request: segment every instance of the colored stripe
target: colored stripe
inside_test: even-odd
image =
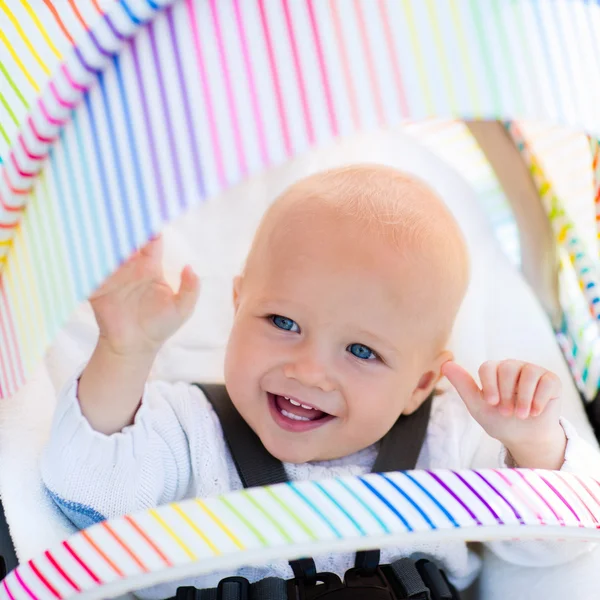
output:
[[[136,531],[148,544],[157,554],[163,561],[167,567],[172,567],[173,564],[154,542],[148,535],[137,523],[131,516],[127,515],[124,518]]]
[[[67,118],[63,119],[59,119],[55,117],[51,116],[46,107],[44,101],[42,97],[38,97],[37,103],[41,111],[47,122],[57,126],[61,127],[66,124],[68,120]]]
[[[269,546],[266,540],[258,530],[254,527],[252,523],[245,518],[243,514],[236,509],[225,497],[219,497],[218,499],[249,529],[259,541],[263,547]]]
[[[24,171],[22,167],[18,163],[14,152],[9,153],[9,160],[12,164],[15,169],[21,177],[28,178],[34,177],[38,171]]]
[[[292,491],[322,520],[325,522],[325,523],[331,530],[337,538],[341,538],[342,536],[338,530],[330,520],[315,506],[313,502],[294,485],[293,482],[287,482],[287,484]]]
[[[205,196],[205,188],[203,178],[203,169],[201,163],[200,155],[196,133],[196,129],[194,125],[190,103],[190,99],[187,90],[181,55],[177,42],[177,33],[175,29],[173,14],[173,5],[166,9],[167,21],[169,28],[175,63],[180,89],[184,115],[186,120],[186,127],[188,132],[194,165],[194,174],[196,177],[197,188],[198,192],[201,196]],[[179,198],[181,209],[186,207],[185,196]]]
[[[102,585],[103,582],[99,578],[82,560],[73,549],[69,544],[68,541],[63,541],[62,544],[71,555],[78,563],[87,573],[97,585]]]
[[[0,28],[0,40],[4,43],[7,48],[13,59],[24,75],[36,92],[41,91],[38,85],[29,73],[28,71],[10,43],[4,32]]]
[[[175,504],[171,504],[171,506],[175,512],[177,512],[180,516],[186,523],[207,545],[210,549],[215,555],[219,555],[222,553],[203,532],[196,525],[189,517],[179,506]]]
[[[208,507],[202,500],[196,498],[195,502],[209,517],[225,534],[239,549],[244,550],[247,548],[245,546],[231,531]]]
[[[403,496],[405,500],[409,502],[427,523],[431,529],[437,529],[436,525],[433,522],[430,518],[420,506],[401,488],[388,476],[382,473],[381,477],[385,480],[399,493]]]
[[[2,9],[9,19],[24,43],[27,47],[33,57],[42,69],[46,75],[50,76],[50,71],[38,54],[23,30],[20,24],[8,7],[4,0],[0,0],[0,9]]]
[[[294,512],[293,512],[287,504],[283,502],[270,486],[263,488],[276,502],[299,526],[307,535],[312,540],[317,542],[318,538],[315,534],[301,518]]]
[[[505,523],[492,507],[466,479],[456,471],[452,471],[453,474],[470,490],[472,494],[476,496],[478,499],[487,509],[492,515],[498,524],[502,525]]]
[[[581,520],[570,503],[566,499],[557,489],[557,488],[548,481],[545,477],[538,473],[538,475],[540,478],[553,492],[567,508],[573,515],[577,521],[581,524]]]
[[[6,313],[3,318],[1,310],[0,313],[0,318],[3,322],[3,335],[4,339],[8,344],[10,355],[9,366],[13,381],[24,381],[25,377],[24,375],[19,342],[14,329],[15,318],[11,309],[11,305],[7,296],[6,289],[5,272],[0,279],[0,304],[5,307]]]
[[[40,32],[46,43],[57,59],[62,60],[62,54],[58,50],[50,38],[47,32],[43,26],[41,22],[35,13],[31,8],[27,2],[27,0],[20,0],[25,9],[32,20]]]
[[[357,478],[362,482],[364,486],[382,502],[392,513],[398,517],[408,531],[413,531],[412,527],[400,512],[371,484],[365,479],[361,477]]]
[[[336,480],[348,493],[360,503],[363,507],[378,523],[382,529],[386,533],[390,533],[390,530],[384,522],[370,506],[348,485],[341,479]]]
[[[72,9],[77,19],[80,23],[85,29],[85,30],[89,32],[89,27],[86,22],[83,18],[78,9],[76,5],[75,0],[68,0],[68,2]]]
[[[3,74],[16,96],[17,96],[25,108],[28,109],[29,105],[27,101],[20,90],[16,85],[10,75],[1,61],[0,62],[0,70]]]
[[[233,0],[237,30],[242,50],[242,54],[246,78],[250,93],[250,97],[256,131],[258,138],[261,159],[263,164],[269,164],[269,160],[263,119],[259,104],[252,66],[252,62],[249,51],[247,37],[242,18],[239,4],[239,0]]]
[[[551,512],[557,521],[561,526],[565,526],[565,522],[557,513],[540,492],[526,479],[524,475],[521,471],[516,469],[514,471],[525,483],[544,504]]]
[[[119,577],[123,577],[126,575],[124,573],[104,551],[98,545],[87,531],[88,530],[82,530],[80,533],[90,546],[92,546],[96,551]]]
[[[269,522],[277,529],[286,542],[293,543],[293,539],[278,521],[275,519],[273,517],[253,496],[243,489],[240,494],[253,505],[262,515],[266,517]]]
[[[219,17],[216,0],[210,0],[209,4],[216,38],[220,64],[222,73],[224,78],[227,102],[230,116],[238,161],[242,175],[246,176],[248,171],[246,158],[243,145],[239,121],[236,109],[230,70],[227,61],[224,42]],[[184,101],[186,101],[187,110],[189,113],[189,105],[187,101],[187,94],[184,94]],[[175,33],[173,27],[173,40],[175,40]],[[181,75],[181,80],[183,84],[183,75]]]
[[[39,570],[33,561],[34,560],[29,560],[28,563],[30,567],[39,579],[43,584],[52,594],[56,598],[61,599],[62,597],[46,578]]]
[[[588,505],[577,491],[573,487],[568,481],[565,477],[561,478],[562,483],[568,487],[569,489],[576,497],[581,503],[587,511],[591,518],[594,523],[598,526],[598,521]]]
[[[274,54],[274,50],[266,13],[265,9],[264,0],[258,0],[258,4],[261,24],[266,44],[270,71],[275,95],[280,126],[283,137],[285,152],[288,157],[292,155],[292,148],[290,135],[285,108],[285,104],[281,87]]]
[[[578,482],[579,482],[598,505],[600,508],[600,500],[592,491],[587,485],[583,479],[578,475],[574,473],[574,476]]]
[[[487,478],[477,471],[472,472],[481,479],[497,496],[501,498],[504,502],[511,510],[520,523],[521,524],[525,525],[524,519],[513,505]]]
[[[196,556],[188,547],[160,516],[153,508],[148,513],[155,519],[164,530],[179,546],[183,550],[190,560],[194,561],[198,560]]]
[[[87,91],[88,86],[78,83],[72,76],[66,63],[62,63],[60,67],[61,70],[65,76],[68,82],[72,88],[78,91],[83,92]]]
[[[28,147],[26,146],[24,137],[22,133],[20,133],[17,138],[17,142],[18,142],[21,148],[28,158],[32,160],[39,161],[43,160],[47,157],[45,155],[35,154],[31,153]]]
[[[150,571],[144,564],[141,560],[121,538],[110,526],[106,521],[102,521],[101,524],[106,531],[110,534],[121,547],[134,561],[145,574]]]
[[[0,134],[4,139],[6,143],[10,146],[11,144],[11,140],[8,135],[1,123],[0,124]]]
[[[62,107],[68,109],[74,109],[77,103],[72,101],[67,100],[60,95],[54,81],[49,82],[49,87],[55,99]]]
[[[51,12],[60,28],[71,44],[74,44],[74,40],[69,32],[66,28],[59,14],[54,6],[50,0],[43,0],[44,3]]]
[[[146,92],[144,86],[136,41],[134,37],[131,42],[130,46],[132,54],[137,85],[142,108],[142,113],[144,121],[145,131],[148,137],[148,142],[145,147],[149,149],[152,166],[158,199],[161,219],[164,221],[168,218],[168,208],[166,202],[166,196],[160,167],[160,163],[157,151],[157,146],[155,142],[153,128],[151,122]]]
[[[2,583],[3,583],[4,588],[10,600],[15,600],[15,599],[9,588],[7,583],[6,578],[4,578]]]
[[[443,488],[462,506],[469,515],[476,523],[476,524],[480,526],[483,524],[481,522],[475,514],[459,496],[437,475],[429,470],[425,471]]]
[[[292,59],[298,88],[299,92],[306,131],[309,145],[313,145],[315,141],[315,134],[308,102],[308,98],[305,84],[297,45],[289,8],[289,0],[283,0],[282,3],[287,33],[292,53]]]
[[[77,592],[81,592],[81,588],[73,581],[54,558],[48,549],[44,554],[56,570],[71,587]]]
[[[15,569],[14,572],[15,577],[19,583],[22,588],[32,600],[38,600],[38,597],[33,593],[29,587],[23,580],[20,575],[19,569]]]
[[[223,160],[223,156],[217,129],[217,125],[212,102],[209,82],[201,46],[200,35],[196,13],[195,4],[195,0],[185,0],[192,32],[192,36],[197,64],[199,73],[203,99],[205,106],[212,146],[212,151],[215,158],[218,180],[222,187],[226,187],[226,179]]]
[[[0,91],[0,102],[4,107],[11,118],[11,119],[15,125],[19,126],[19,121],[10,106],[7,102],[2,93]]]
[[[45,143],[50,143],[52,142],[57,138],[53,137],[42,136],[39,132],[31,114],[27,118],[27,123],[31,131],[34,135],[38,141]]]

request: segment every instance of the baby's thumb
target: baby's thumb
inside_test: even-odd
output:
[[[200,285],[199,278],[188,264],[183,270],[181,274],[181,280],[179,289],[174,299],[178,311],[181,317],[185,320],[189,318],[195,307],[199,294]]]
[[[468,408],[475,407],[482,397],[481,391],[474,379],[464,368],[452,361],[448,361],[441,368],[442,373],[454,387],[467,406]]]

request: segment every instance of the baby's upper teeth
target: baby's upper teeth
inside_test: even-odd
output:
[[[311,410],[313,409],[313,407],[302,404],[300,404],[301,407],[306,409]]]
[[[288,400],[289,400],[292,405],[297,406],[301,406],[301,403],[296,401],[296,400],[286,397],[284,397]]]

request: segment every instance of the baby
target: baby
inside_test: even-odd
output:
[[[540,367],[515,360],[484,363],[479,372],[482,388],[453,359],[446,346],[469,280],[468,254],[458,226],[442,202],[425,185],[388,167],[360,164],[320,173],[296,183],[274,202],[260,224],[243,271],[234,284],[235,317],[226,352],[225,382],[233,404],[270,453],[283,462],[290,480],[364,474],[372,468],[380,441],[401,415],[411,414],[437,389],[417,468],[467,468],[482,465],[482,448],[495,438],[500,457],[486,466],[513,466],[586,472],[597,455],[561,416],[561,386],[557,376]],[[60,508],[79,528],[118,515],[190,497],[210,497],[242,487],[216,415],[198,386],[146,381],[160,347],[191,315],[198,295],[199,281],[188,266],[182,272],[180,290],[175,294],[163,278],[160,239],[155,240],[122,266],[90,299],[101,332],[94,353],[82,372],[76,374],[61,394],[42,468],[46,487]],[[420,551],[435,557],[459,587],[466,587],[476,575],[479,562],[464,544],[443,542],[413,545],[382,553],[382,563]],[[493,543],[500,556],[521,564],[542,565],[571,560],[588,545]],[[260,568],[245,568],[239,573],[253,581],[268,576],[291,577],[289,566],[283,562]],[[354,563],[351,554],[317,558],[317,569],[342,574]],[[165,598],[174,595],[175,584],[147,590],[146,597]],[[202,588],[214,586],[224,574],[213,574],[186,583]]]

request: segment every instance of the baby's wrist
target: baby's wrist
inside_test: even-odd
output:
[[[568,440],[564,431],[560,423],[557,423],[557,427],[540,438],[530,438],[520,441],[513,441],[504,444],[516,467],[553,470],[560,470],[565,460],[565,453]]]
[[[129,344],[126,346],[116,343],[106,336],[100,333],[96,347],[96,352],[109,357],[113,360],[118,360],[121,362],[132,365],[144,365],[153,363],[160,349],[160,345],[152,345],[140,343],[135,345]]]

